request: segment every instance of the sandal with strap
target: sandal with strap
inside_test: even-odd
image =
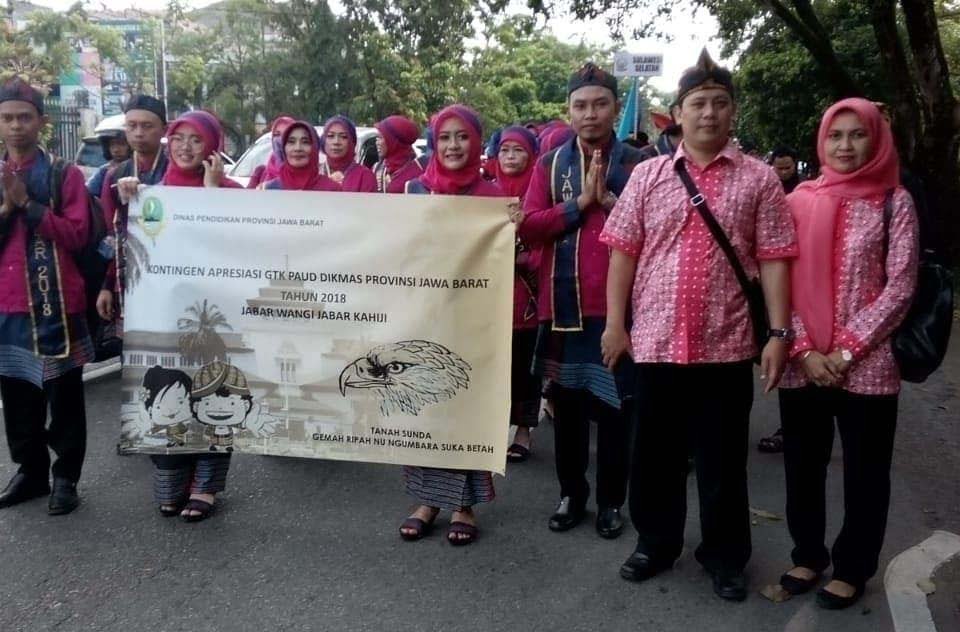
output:
[[[783,452],[783,432],[781,427],[772,435],[761,439],[758,443],[758,450],[765,453],[779,453]]]
[[[531,451],[529,447],[516,443],[512,443],[507,450],[507,461],[513,463],[520,463],[525,461],[530,457]]]
[[[407,541],[416,541],[421,539],[428,535],[433,530],[435,519],[428,522],[419,518],[411,517],[407,517],[399,527],[401,538]],[[414,533],[409,533],[410,530]]]
[[[164,517],[172,517],[180,514],[183,509],[184,505],[181,501],[181,503],[172,504],[160,504],[158,507],[159,513]]]
[[[460,521],[452,521],[446,536],[451,545],[460,546],[467,545],[473,543],[478,537],[479,532],[477,526]]]
[[[194,511],[198,514],[181,514],[182,519],[186,522],[198,522],[207,519],[213,512],[214,508],[214,504],[198,499],[190,499],[184,507],[182,511]]]

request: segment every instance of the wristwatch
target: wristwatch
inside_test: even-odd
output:
[[[792,342],[795,338],[795,330],[788,328],[770,328],[767,333],[769,338],[777,338],[787,343]]]
[[[853,361],[853,353],[846,349],[840,349],[840,354],[843,361],[849,363]]]

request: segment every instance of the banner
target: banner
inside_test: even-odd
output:
[[[123,390],[121,451],[148,453],[236,452],[389,463],[504,472],[509,420],[513,277],[515,230],[508,218],[508,199],[417,195],[393,195],[148,187],[131,207],[126,248],[128,289],[124,305]]]

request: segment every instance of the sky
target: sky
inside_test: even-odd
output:
[[[707,45],[714,57],[719,58],[720,41],[711,37],[717,32],[716,21],[703,10],[692,14],[689,9],[677,9],[669,29],[674,39],[669,42],[653,39],[627,42],[623,48],[633,53],[662,53],[664,57],[664,73],[662,77],[650,78],[650,84],[663,91],[675,90],[680,75],[684,69],[694,64],[701,48]],[[559,16],[549,21],[547,25],[561,41],[575,42],[582,40],[595,45],[609,46],[611,42],[606,24],[602,18],[589,21],[578,21],[568,16]],[[92,8],[105,7],[116,10],[134,6],[142,10],[163,10],[168,0],[89,0],[85,3]],[[30,0],[35,4],[46,6],[59,10],[65,10],[77,0]],[[212,4],[215,0],[187,0],[185,4],[194,9]],[[522,10],[524,3],[515,1],[511,13]],[[332,0],[331,5],[336,13],[338,1]],[[630,20],[625,31],[630,31]]]

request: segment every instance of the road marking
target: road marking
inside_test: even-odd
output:
[[[902,552],[891,560],[884,575],[884,585],[895,630],[899,632],[937,632],[927,601],[927,595],[918,587],[917,582],[921,580],[930,579],[938,567],[960,553],[960,536],[946,531],[937,530],[928,539]]]

